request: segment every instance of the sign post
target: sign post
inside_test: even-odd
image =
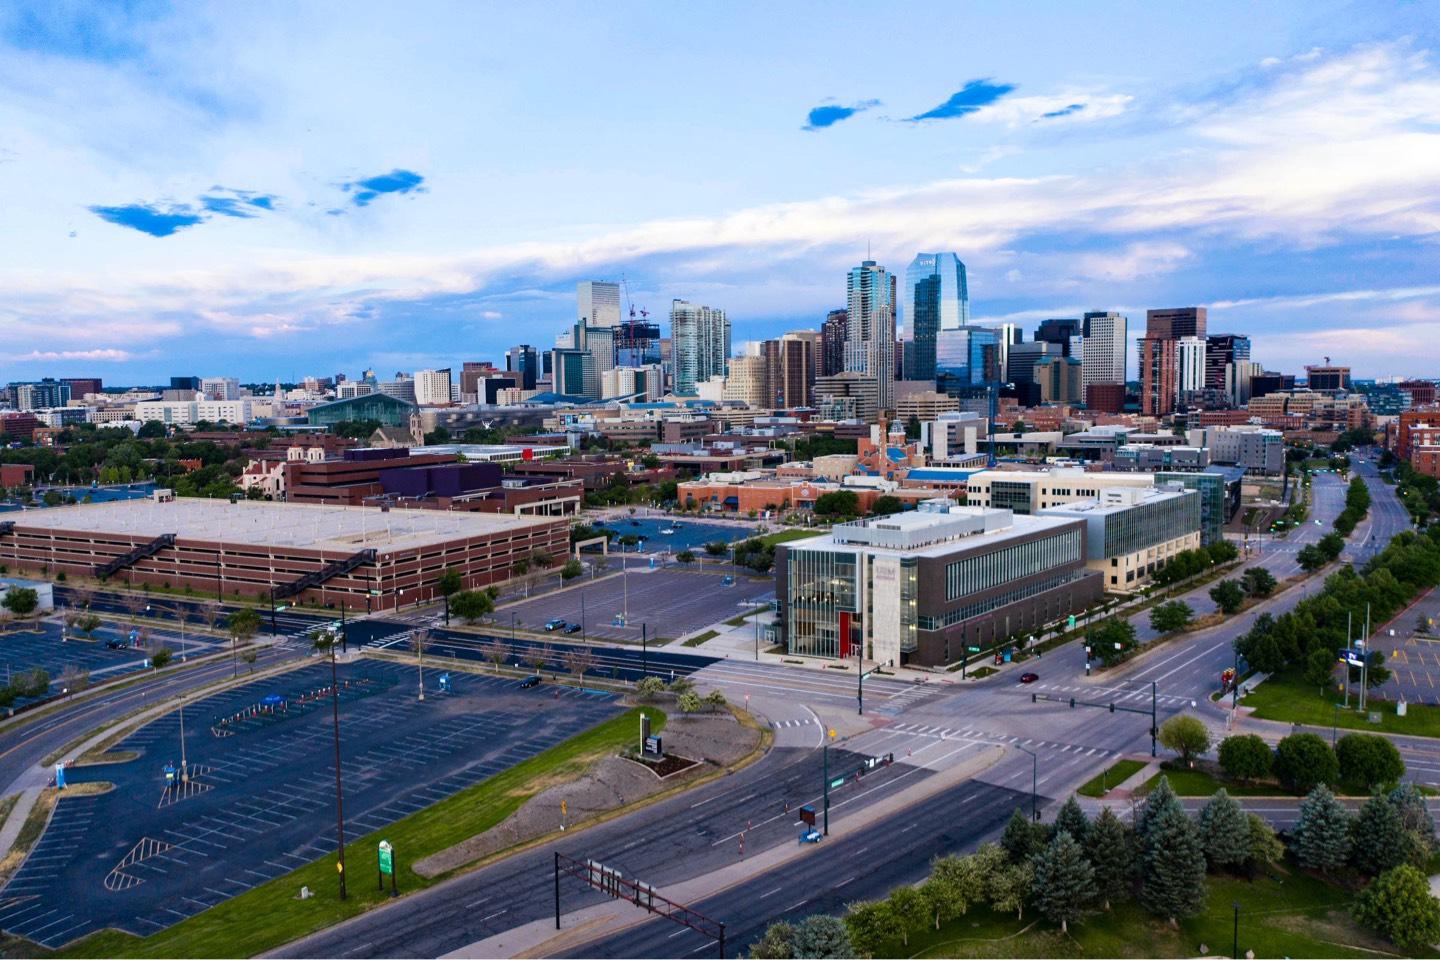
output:
[[[398,894],[396,886],[393,845],[387,840],[381,840],[378,845],[377,852],[377,890],[384,892],[384,876],[389,874],[391,886],[390,896],[395,898]]]
[[[66,786],[65,775],[65,764],[63,760],[55,764],[55,776],[56,786],[58,790],[64,790]]]

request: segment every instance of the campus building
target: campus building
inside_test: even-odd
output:
[[[1086,568],[1086,524],[1071,518],[1018,516],[1008,510],[954,506],[949,500],[927,501],[918,511],[836,525],[827,535],[777,546],[775,570],[780,634],[789,654],[843,660],[863,650],[864,658],[895,666],[907,663],[936,666],[960,660],[969,647],[990,648],[1080,610],[1100,595],[1100,575]]]
[[[279,599],[351,610],[389,609],[437,598],[436,581],[446,569],[459,572],[467,589],[503,582],[510,577],[515,563],[538,552],[562,562],[569,548],[567,519],[503,514],[372,508],[179,498],[170,500],[99,503],[23,513],[0,536],[0,563],[12,569],[51,576],[60,571],[119,580],[131,586],[145,584],[255,600]]]
[[[1105,592],[1127,594],[1144,587],[1153,573],[1182,551],[1199,548],[1201,541],[1201,495],[1176,484],[1161,487],[1105,489],[1097,498],[1040,510],[1040,516],[1080,519],[1087,525],[1087,567],[1103,575]]]
[[[1129,473],[1095,472],[1071,468],[1058,468],[1044,471],[985,470],[974,474],[967,481],[966,501],[969,505],[1008,509],[1020,514],[1034,514],[1045,508],[1098,497],[1102,490],[1118,488],[1148,488],[1154,485],[1153,477],[1147,474]]]

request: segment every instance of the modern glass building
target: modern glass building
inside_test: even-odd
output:
[[[918,253],[907,270],[904,309],[904,319],[915,347],[913,371],[907,368],[906,377],[915,380],[935,379],[936,337],[940,330],[955,329],[969,325],[968,289],[965,266],[954,253]]]
[[[401,426],[408,425],[412,413],[416,410],[415,406],[400,399],[381,393],[373,393],[366,395],[336,401],[312,407],[307,414],[308,424],[312,426],[331,427],[337,423],[373,420],[387,426]]]
[[[983,387],[1000,382],[1002,378],[1000,363],[1000,335],[998,330],[983,327],[966,326],[954,329],[941,329],[936,338],[935,378],[940,392],[956,394],[975,387]]]
[[[896,324],[896,278],[873,260],[866,260],[849,271],[847,287],[847,339],[845,347],[845,370],[866,374],[876,380],[879,405],[881,409],[893,409],[893,394]]]
[[[731,348],[731,328],[725,311],[677,299],[672,302],[671,319],[674,374],[674,393],[683,396],[696,396],[698,384],[713,377],[726,375]]]

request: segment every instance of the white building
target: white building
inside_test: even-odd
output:
[[[581,325],[596,327],[618,327],[621,321],[620,287],[618,283],[595,281],[583,281],[577,284],[577,320]]]
[[[1197,549],[1201,546],[1201,494],[1175,483],[1159,486],[1101,489],[1097,498],[1041,509],[1039,515],[1083,520],[1087,526],[1087,567],[1103,574],[1105,592],[1130,593],[1141,588],[1154,573],[1182,551]]]
[[[154,420],[170,425],[188,426],[203,421],[214,423],[247,424],[253,419],[252,402],[248,398],[230,401],[211,401],[203,400],[181,401],[153,401],[136,403],[135,418],[143,422]]]
[[[1055,468],[1044,471],[985,470],[970,476],[967,481],[966,502],[971,505],[1009,509],[1021,514],[1033,514],[1047,508],[1099,497],[1103,490],[1122,488],[1153,488],[1154,477],[1148,474],[1109,472],[1093,472],[1072,468]]]
[[[241,399],[239,379],[226,377],[207,377],[201,379],[201,392],[206,400],[228,401]]]
[[[417,371],[414,376],[414,401],[418,406],[449,406],[452,402],[452,385],[451,370],[447,368]]]
[[[1093,384],[1124,384],[1126,380],[1127,317],[1115,312],[1092,311],[1084,314],[1080,354],[1082,362],[1082,392]]]
[[[986,420],[972,411],[954,411],[940,414],[935,420],[921,423],[921,447],[931,461],[941,462],[955,457],[976,455],[978,451],[980,441],[986,438]]]
[[[1180,396],[1195,391],[1203,391],[1206,386],[1206,356],[1207,342],[1204,337],[1181,337],[1178,342],[1177,358],[1178,362],[1177,390]]]
[[[674,392],[678,395],[694,395],[699,384],[713,377],[725,377],[731,349],[731,326],[723,310],[676,299],[672,302],[671,315],[674,380]]]

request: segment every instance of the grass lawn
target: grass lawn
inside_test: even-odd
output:
[[[772,546],[778,544],[796,540],[806,539],[822,535],[827,531],[802,528],[787,529],[764,535],[759,538],[762,543]]]
[[[328,856],[253,889],[149,937],[141,938],[114,930],[97,933],[67,947],[58,955],[84,957],[250,957],[353,916],[389,900],[387,895],[377,892],[373,881],[377,844],[382,837],[395,845],[399,887],[403,894],[441,882],[448,874],[426,880],[413,872],[408,865],[497,825],[543,788],[581,772],[596,758],[615,753],[634,740],[639,710],[633,709],[379,831],[357,838],[345,846],[350,878],[347,901],[337,900],[336,859]],[[646,707],[654,731],[664,727],[665,713],[652,705]],[[304,902],[296,898],[301,885],[308,885],[317,896]]]
[[[695,647],[719,635],[717,631],[713,630],[708,630],[684,641],[682,645],[686,647]]]
[[[1095,798],[1102,797],[1111,789],[1123,782],[1146,765],[1143,761],[1126,759],[1118,761],[1110,767],[1081,786],[1077,791],[1080,795]]]
[[[1277,796],[1294,797],[1293,793],[1288,792],[1277,783],[1272,781],[1244,784],[1220,779],[1208,770],[1198,767],[1194,769],[1167,769],[1148,780],[1136,792],[1142,795],[1148,794],[1162,775],[1168,778],[1172,788],[1178,796],[1191,797],[1210,797],[1223,787],[1231,796]]]
[[[1395,704],[1388,701],[1373,700],[1364,714],[1356,710],[1337,709],[1335,705],[1343,703],[1343,696],[1330,688],[1323,693],[1294,674],[1273,675],[1242,699],[1243,705],[1254,708],[1257,718],[1304,724],[1319,727],[1337,725],[1341,728],[1419,736],[1440,737],[1440,707],[1409,703],[1406,717],[1395,716]],[[1366,715],[1372,710],[1379,713],[1382,722],[1372,725]]]
[[[1109,913],[1098,913],[1061,935],[1057,926],[1029,911],[1021,922],[1013,914],[997,915],[987,909],[976,910],[939,930],[911,937],[908,947],[897,942],[876,955],[903,957],[1197,957],[1203,942],[1212,956],[1229,956],[1232,948],[1233,902],[1240,902],[1239,951],[1253,950],[1257,957],[1362,957],[1394,952],[1394,947],[1357,928],[1348,917],[1350,894],[1291,868],[1278,868],[1273,875],[1252,882],[1232,877],[1210,877],[1207,910],[1180,923],[1178,931],[1132,902],[1118,905]]]

